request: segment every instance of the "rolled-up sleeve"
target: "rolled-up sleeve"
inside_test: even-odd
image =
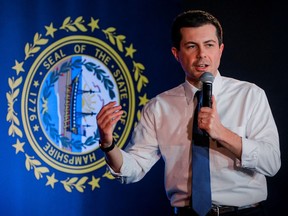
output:
[[[279,139],[277,128],[265,93],[262,89],[257,92],[256,102],[253,107],[247,126],[246,131],[246,137],[242,137],[242,149],[241,166],[247,168],[252,169],[258,172],[267,176],[272,176],[276,174],[280,168],[281,164],[280,156]]]

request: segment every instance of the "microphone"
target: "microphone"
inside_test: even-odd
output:
[[[203,93],[203,99],[202,103],[203,107],[212,107],[212,85],[214,80],[214,76],[209,72],[204,72],[200,77],[200,81],[202,81],[203,85],[202,89]]]

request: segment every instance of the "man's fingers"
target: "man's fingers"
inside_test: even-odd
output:
[[[116,123],[120,120],[123,113],[122,109],[121,111],[118,111],[117,114],[116,114],[111,118],[110,123],[112,125],[116,124]]]
[[[110,111],[112,107],[113,108],[116,103],[117,102],[114,101],[110,102],[102,107],[97,116],[97,119],[102,117],[102,115],[106,114],[108,112],[109,114],[109,109]]]
[[[109,103],[101,108],[101,109],[97,116],[97,120],[102,120],[100,119],[106,118],[111,115],[112,115],[117,112],[122,109],[121,105],[115,106],[116,102],[111,102]]]
[[[109,103],[102,107],[96,118],[97,120],[98,125],[103,129],[107,127],[111,127],[113,125],[120,119],[123,112],[121,109],[122,107],[121,105],[115,106],[116,102],[112,101],[114,102],[109,102]]]
[[[216,100],[214,95],[212,95],[212,109],[215,110],[216,108]]]

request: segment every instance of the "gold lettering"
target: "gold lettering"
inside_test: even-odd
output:
[[[74,161],[75,157],[71,157],[73,158],[70,158],[68,163],[70,164],[74,164]]]
[[[29,98],[29,102],[33,103],[31,104],[36,104],[37,101],[35,97],[34,99]]]
[[[89,154],[90,163],[91,162],[92,162],[96,161],[96,157],[95,153],[91,153],[93,154]]]
[[[120,120],[121,124],[125,125],[126,124],[126,120],[128,113],[127,115],[127,111],[123,110],[123,114],[121,116]]]
[[[81,157],[77,156],[76,158],[75,156],[75,164],[73,165],[81,165],[82,163]]]
[[[128,98],[128,94],[126,93],[124,94],[120,94],[120,99],[127,99]]]
[[[71,165],[76,165],[74,166],[81,165],[91,163],[96,161],[96,157],[95,153],[91,153],[86,155],[78,156],[72,156],[68,154],[64,153],[60,151],[48,142],[47,142],[45,146],[43,148],[48,154],[48,155],[52,157],[60,162]],[[116,138],[119,139],[119,135],[118,134]]]
[[[43,65],[48,71],[50,68],[50,64],[46,61],[45,62],[44,60]]]
[[[74,52],[77,53],[84,53],[85,49],[86,49],[86,45],[80,45],[78,44],[74,46]]]
[[[66,154],[65,153],[63,163],[68,163],[69,161],[69,156],[70,155]]]
[[[124,80],[124,79],[123,75],[121,75],[117,77],[116,81],[118,82]]]
[[[104,52],[97,48],[96,47],[95,57],[100,60],[106,65],[108,65],[110,60],[112,59]]]
[[[48,70],[58,61],[66,56],[66,53],[65,55],[61,49],[57,52],[55,52],[46,59],[47,60],[43,62],[43,66]]]
[[[114,132],[113,133],[113,139],[116,143],[118,141],[119,137],[120,137],[118,133]]]
[[[117,82],[119,89],[122,89],[124,86],[125,88],[125,82]],[[119,91],[121,92],[122,90]]]
[[[63,160],[64,154],[58,151],[57,150],[56,160],[62,161]]]
[[[86,155],[82,157],[84,161],[85,164],[89,163],[88,162],[88,156]]]
[[[128,93],[127,93],[128,91],[124,81],[125,81],[124,76],[122,75],[120,70],[118,68],[113,74],[117,82],[118,87],[120,95],[120,99],[127,99],[128,97]]]
[[[51,146],[49,142],[48,141],[44,147],[43,146],[44,151],[48,151],[50,147]]]
[[[55,156],[53,156],[55,153],[55,149],[54,148],[50,148],[48,152],[49,155],[53,157]]]
[[[121,72],[118,68],[114,73],[114,76],[117,77],[118,77]]]

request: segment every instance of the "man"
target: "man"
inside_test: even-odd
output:
[[[212,203],[208,215],[249,215],[265,215],[261,204],[267,197],[267,186],[265,176],[274,176],[281,166],[278,132],[264,91],[254,84],[222,76],[218,70],[222,53],[224,48],[222,27],[216,18],[204,11],[194,10],[183,13],[176,17],[172,26],[172,53],[181,66],[185,74],[185,83],[158,95],[147,104],[142,111],[141,118],[134,131],[131,141],[124,151],[114,146],[112,137],[113,127],[122,116],[121,106],[113,102],[109,103],[101,109],[97,117],[101,140],[100,147],[105,153],[107,163],[112,173],[124,183],[140,181],[161,156],[165,162],[165,188],[173,210],[173,215],[206,215],[206,213],[197,214],[191,206],[192,189],[191,184],[193,174],[191,169],[194,111],[198,101],[194,97],[196,92],[202,89],[201,75],[206,72],[210,72],[214,77],[212,103],[211,107],[202,107],[198,114],[198,127],[209,135],[210,142],[209,147],[211,190]]]

